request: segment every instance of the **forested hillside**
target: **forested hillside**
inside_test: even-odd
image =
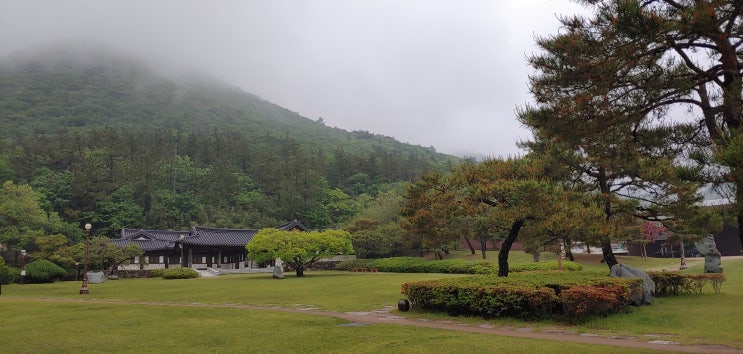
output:
[[[381,191],[388,191],[424,172],[445,170],[458,161],[455,157],[437,153],[434,149],[400,143],[392,138],[365,132],[351,132],[326,126],[235,88],[200,78],[176,78],[161,76],[137,62],[88,48],[82,53],[71,49],[22,53],[0,61],[0,180],[29,185],[42,195],[42,206],[49,212],[57,212],[66,221],[76,223],[92,222],[98,231],[113,237],[121,227],[182,229],[194,224],[221,227],[266,227],[297,219],[315,229],[340,225],[359,213]]]

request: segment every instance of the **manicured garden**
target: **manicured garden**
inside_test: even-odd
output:
[[[0,328],[0,348],[8,352],[87,352],[92,351],[147,352],[198,351],[241,352],[250,351],[295,353],[318,352],[491,352],[495,351],[528,352],[560,351],[595,352],[637,352],[638,349],[523,339],[447,330],[384,324],[357,326],[339,318],[246,308],[239,305],[347,312],[369,311],[397,304],[403,283],[464,278],[468,275],[432,273],[370,273],[336,271],[332,272],[308,272],[300,279],[290,274],[283,280],[271,279],[270,274],[230,275],[211,278],[167,280],[161,278],[109,280],[102,284],[89,284],[90,295],[79,295],[80,282],[61,282],[49,284],[4,285],[0,301],[3,324]],[[528,328],[533,331],[557,330],[608,336],[627,336],[660,339],[689,344],[718,344],[743,348],[738,324],[743,315],[739,302],[743,295],[743,260],[724,260],[726,281],[719,294],[707,288],[700,294],[658,298],[652,306],[639,307],[607,317],[594,317],[574,326],[550,320],[522,320],[511,318],[466,316],[450,317],[446,313],[413,311],[393,314],[411,318],[500,327]],[[636,266],[658,269],[670,260],[621,259]],[[701,263],[690,259],[688,274],[701,274]],[[589,272],[608,271],[605,265],[583,264]]]

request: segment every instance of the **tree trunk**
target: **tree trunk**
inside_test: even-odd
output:
[[[521,219],[516,221],[513,223],[508,235],[504,240],[501,246],[498,256],[498,266],[499,264],[498,275],[500,277],[507,277],[509,272],[508,259],[509,253],[512,246],[517,237],[519,232],[525,221],[526,220]]]
[[[618,264],[618,261],[617,261],[612,249],[611,242],[612,241],[606,241],[602,243],[602,251],[604,260],[611,271],[611,266]]]
[[[302,277],[304,273],[304,268],[301,266],[297,266],[295,270],[297,278],[298,277]]]
[[[471,255],[475,255],[476,253],[476,251],[471,241],[467,236],[463,236],[471,252]]]
[[[565,237],[563,241],[564,241],[565,253],[565,257],[571,261],[575,261],[574,256],[572,252],[572,246],[571,248],[572,241],[570,237]]]

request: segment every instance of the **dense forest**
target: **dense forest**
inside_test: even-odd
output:
[[[381,193],[402,193],[401,185],[424,173],[448,170],[459,158],[438,153],[434,149],[400,143],[392,138],[363,131],[350,132],[325,126],[322,119],[312,120],[235,88],[198,77],[185,79],[162,76],[143,65],[96,49],[58,49],[21,53],[0,61],[0,180],[32,186],[47,213],[57,213],[63,221],[74,224],[93,223],[96,233],[114,237],[122,227],[153,229],[183,229],[195,224],[218,227],[266,227],[297,219],[312,228],[321,229],[342,225],[361,213]]]

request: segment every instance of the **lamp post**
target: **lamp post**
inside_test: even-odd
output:
[[[20,284],[23,285],[24,283],[24,279],[26,274],[25,265],[25,259],[27,252],[25,249],[21,249],[21,267],[22,269],[20,274],[21,274]]]
[[[82,285],[79,294],[89,294],[88,285],[88,278],[87,274],[88,270],[88,240],[90,232],[92,225],[88,222],[85,226],[85,243],[84,266],[84,271],[82,281]]]
[[[183,235],[179,235],[179,244],[181,252],[180,261],[180,267],[182,270],[183,266],[183,244],[185,236]]]

